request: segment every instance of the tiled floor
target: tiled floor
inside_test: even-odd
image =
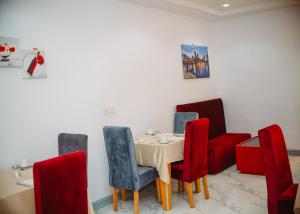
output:
[[[173,206],[171,211],[166,212],[162,210],[161,205],[157,202],[155,188],[152,186],[147,187],[140,192],[140,214],[147,214],[166,213],[171,214],[191,214],[195,213],[200,214],[267,214],[267,208],[266,204],[267,194],[266,185],[264,176],[257,176],[241,174],[236,170],[235,166],[232,167],[217,175],[212,176],[208,176],[209,189],[210,193],[210,200],[205,200],[203,191],[198,194],[194,193],[195,203],[196,207],[192,209],[189,206],[186,193],[177,194],[177,183],[173,181]],[[300,182],[300,157],[291,156],[290,159],[291,167],[295,182]],[[133,213],[133,203],[132,198],[125,202],[119,201],[119,210],[117,213],[122,214],[129,214]],[[112,210],[112,206],[111,204],[96,211],[97,214],[107,214],[112,213],[117,214]]]

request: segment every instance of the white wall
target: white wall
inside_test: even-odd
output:
[[[43,80],[22,80],[20,72],[14,69],[0,69],[0,168],[4,169],[25,158],[31,161],[36,161],[52,157],[57,154],[57,135],[61,132],[84,133],[89,136],[89,183],[92,199],[96,200],[109,194],[107,159],[103,140],[102,129],[103,125],[122,125],[131,127],[134,135],[142,134],[149,127],[166,132],[171,131],[175,104],[208,99],[216,97],[216,85],[213,58],[211,23],[209,23],[157,10],[131,5],[115,0],[87,1],[23,1],[0,1],[0,35],[20,38],[21,49],[30,49],[34,47],[45,50],[48,74],[48,78]],[[211,79],[184,80],[182,71],[180,43],[208,44],[211,66]],[[104,116],[104,110],[108,107],[115,107],[115,115]]]
[[[257,135],[257,130],[273,123],[277,123],[281,125],[284,131],[285,136],[288,149],[300,149],[299,141],[300,137],[300,53],[300,6],[278,10],[237,18],[216,23],[214,27],[215,40],[214,41],[216,57],[215,71],[218,72],[218,91],[224,102],[227,127],[229,131],[251,131],[253,135]]]

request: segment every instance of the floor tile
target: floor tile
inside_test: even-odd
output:
[[[187,193],[177,193],[177,182],[173,180],[172,197],[173,195],[172,206],[172,210],[168,211],[163,211],[161,205],[157,202],[155,189],[153,184],[140,191],[140,213],[143,214],[219,214],[267,214],[267,193],[265,177],[245,174],[240,174],[236,169],[235,165],[217,175],[208,175],[208,180],[210,199],[206,200],[204,197],[203,188],[201,193],[197,194],[194,192],[195,208],[191,209],[187,201]],[[113,212],[111,204],[100,209],[95,212],[97,214],[133,214],[133,203],[131,195],[128,201],[124,202],[119,201],[119,212]],[[295,182],[300,182],[300,157],[292,156],[290,158],[291,168]]]

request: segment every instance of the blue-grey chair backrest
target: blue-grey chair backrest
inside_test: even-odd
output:
[[[124,188],[130,190],[136,190],[140,189],[140,182],[138,172],[132,135],[130,128],[126,127],[105,126],[103,129],[104,138],[105,142],[108,160],[109,168],[109,181],[111,186],[118,188]]]
[[[199,117],[197,112],[176,112],[174,116],[174,127],[173,132],[176,133],[183,134],[185,130],[186,124],[188,121],[197,120]]]
[[[88,154],[87,146],[88,138],[88,136],[87,135],[79,134],[61,133],[58,136],[58,151],[59,155],[61,155],[73,152],[80,151],[84,151],[86,154],[86,158]]]

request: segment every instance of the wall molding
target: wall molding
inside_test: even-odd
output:
[[[106,206],[107,205],[112,204],[113,202],[112,198],[112,194],[109,195],[104,197],[97,200],[93,202],[92,203],[93,208],[95,211]],[[130,191],[127,191],[127,199],[133,198],[132,197],[132,193],[131,195]],[[121,198],[120,192],[118,192],[118,200],[122,199]]]
[[[290,150],[288,150],[288,154],[294,156],[300,156],[300,150],[292,149]]]
[[[112,196],[112,194],[109,195],[104,197],[97,200],[93,202],[92,201],[92,205],[94,210],[95,211],[108,205],[113,203]],[[126,194],[127,200],[133,199],[133,195],[131,191],[126,191]],[[121,200],[121,195],[119,191],[118,194],[118,200]]]
[[[97,201],[92,202],[93,208],[95,211],[101,208],[102,208],[107,205],[112,203],[112,195],[113,194],[109,195],[100,199],[96,200]]]

